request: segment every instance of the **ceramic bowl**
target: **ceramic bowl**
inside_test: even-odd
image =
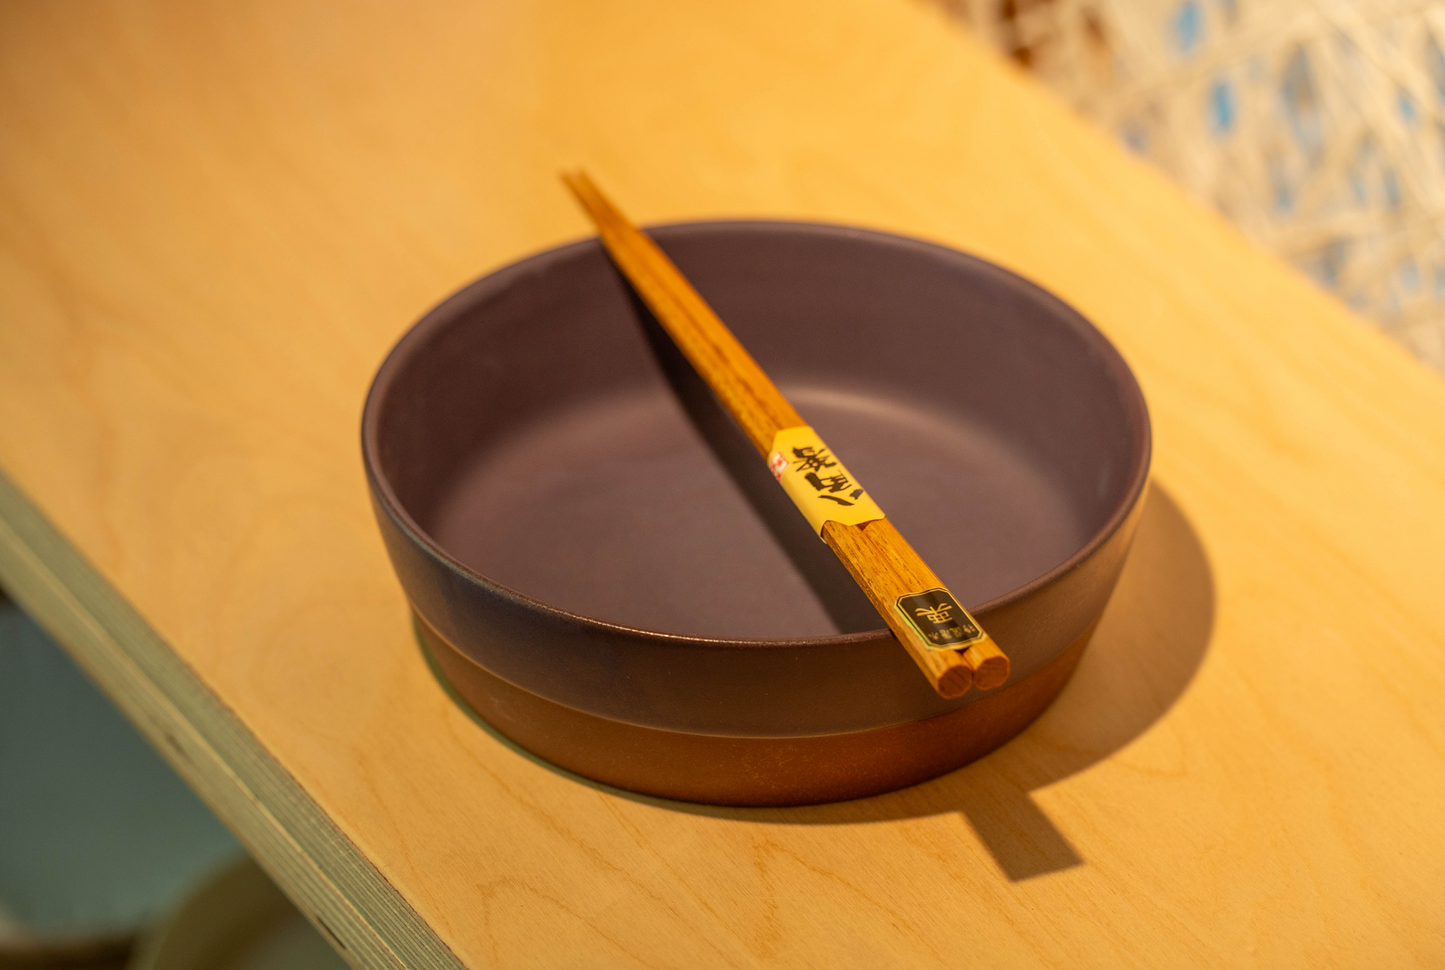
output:
[[[548,761],[609,785],[668,798],[736,805],[788,805],[859,797],[913,784],[976,759],[1025,728],[1065,686],[1123,567],[1147,480],[1151,438],[1143,395],[1120,355],[1085,318],[1040,288],[990,263],[934,244],[853,228],[780,221],[676,224],[649,230],[770,375],[1013,661],[1005,686],[947,701],[933,691],[593,239],[544,252],[484,277],[433,309],[402,338],[379,370],[363,413],[363,453],[379,525],[429,655],[454,692],[500,733]]]

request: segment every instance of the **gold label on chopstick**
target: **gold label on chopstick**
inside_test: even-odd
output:
[[[935,588],[918,593],[902,596],[896,602],[896,607],[905,620],[918,632],[931,650],[961,650],[985,637],[982,629],[967,611],[961,607],[946,589]]]
[[[885,514],[825,445],[811,427],[801,426],[783,429],[775,435],[768,462],[770,470],[816,532],[821,535],[824,523],[831,520],[851,525],[885,518]]]

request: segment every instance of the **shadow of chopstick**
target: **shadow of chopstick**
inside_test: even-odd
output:
[[[716,459],[811,590],[840,633],[882,630],[884,626],[876,611],[834,553],[820,539],[774,479],[756,450],[636,293],[629,286],[627,293],[648,343],[662,373],[690,421]]]

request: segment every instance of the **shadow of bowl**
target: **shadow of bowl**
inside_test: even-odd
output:
[[[702,811],[718,817],[789,824],[852,824],[962,812],[1010,880],[1025,879],[1082,863],[1076,851],[1031,799],[1029,792],[1056,783],[1114,754],[1141,736],[1177,702],[1195,675],[1209,644],[1215,612],[1214,583],[1205,550],[1183,511],[1165,489],[1153,482],[1145,504],[1131,554],[1091,644],[1069,684],[1052,706],[1017,738],[976,763],[942,777],[899,792],[846,803],[774,810],[705,809],[676,805],[680,811]]]

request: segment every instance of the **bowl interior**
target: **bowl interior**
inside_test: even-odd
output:
[[[790,505],[760,459],[625,285],[595,241],[543,253],[483,279],[438,308],[403,339],[379,378],[374,394],[376,468],[404,515],[447,556],[489,581],[568,612],[635,627],[708,637],[778,639],[875,630],[883,625],[828,550]],[[1125,505],[1145,457],[1138,389],[1112,347],[1074,311],[1034,286],[989,264],[936,246],[876,233],[791,223],[706,223],[661,227],[653,235],[960,600],[977,605],[1029,583],[1076,555]]]

